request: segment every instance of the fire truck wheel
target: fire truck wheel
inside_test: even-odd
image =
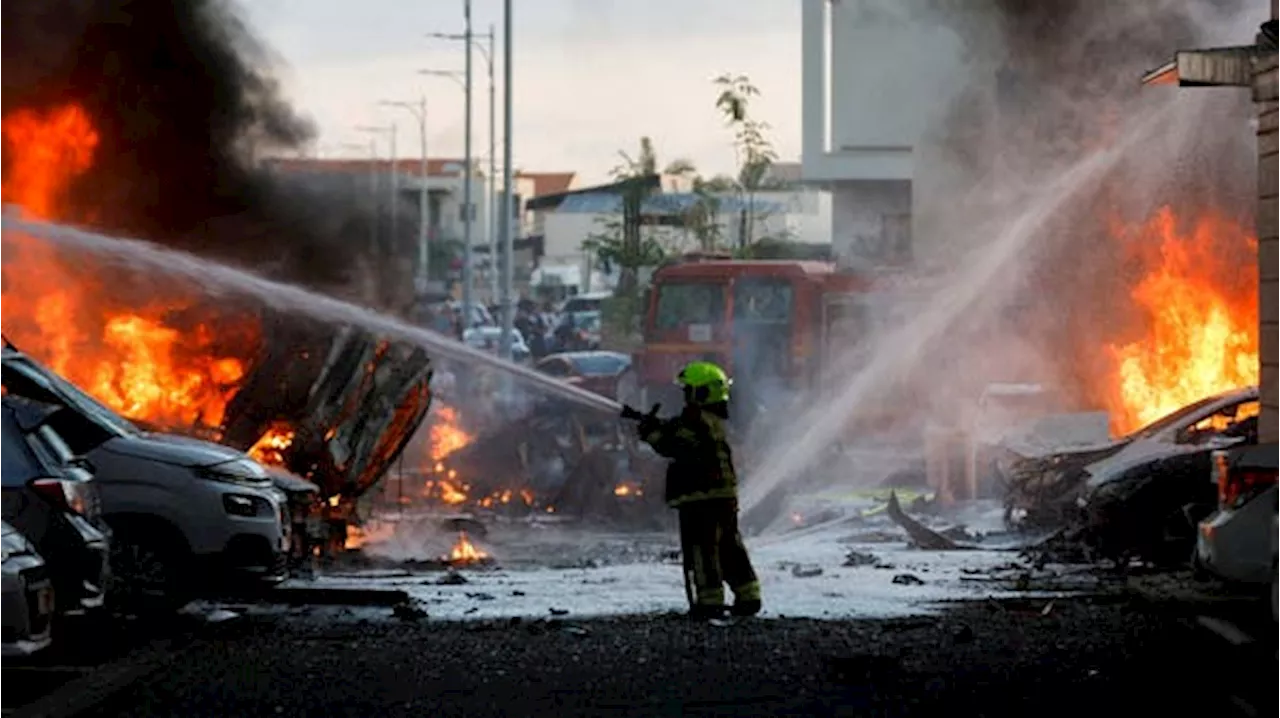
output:
[[[126,520],[109,521],[112,531],[110,560],[113,577],[114,600],[125,612],[150,614],[174,612],[190,600],[189,588],[181,567],[187,564],[185,541],[175,529],[161,522]]]

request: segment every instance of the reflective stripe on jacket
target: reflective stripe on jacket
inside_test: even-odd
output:
[[[671,460],[667,470],[665,500],[672,507],[700,500],[736,498],[737,482],[730,449],[726,436],[724,419],[714,414],[697,408],[688,408],[679,415],[668,420],[653,420],[640,427],[641,438],[659,454]]]

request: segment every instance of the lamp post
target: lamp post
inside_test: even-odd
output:
[[[417,121],[419,128],[421,175],[419,190],[418,263],[415,287],[420,298],[424,296],[428,288],[430,267],[429,242],[430,211],[429,206],[429,164],[427,140],[427,102],[424,94],[417,103],[384,100],[379,102],[380,106],[402,109],[412,114]]]
[[[504,115],[503,128],[504,144],[503,173],[504,177],[503,208],[501,215],[503,251],[504,257],[502,283],[502,332],[500,344],[501,356],[508,359],[512,358],[512,333],[514,310],[512,293],[513,275],[513,239],[512,222],[514,213],[513,198],[512,135],[512,0],[503,0],[504,44],[503,52],[504,98]]]
[[[472,198],[473,176],[471,99],[470,52],[467,52],[467,70],[463,72],[429,69],[418,70],[419,74],[428,76],[447,77],[459,83],[464,89],[464,189],[463,210],[464,236],[463,271],[462,283],[463,287],[462,308],[465,327],[470,327],[472,320],[472,231],[474,213]],[[470,3],[466,2],[468,34],[470,23]]]
[[[497,299],[499,295],[499,283],[497,211],[497,202],[498,192],[496,164],[496,106],[495,53],[494,46],[496,34],[493,24],[490,24],[488,32],[477,37],[487,40],[487,46],[468,39],[467,33],[428,33],[428,38],[467,42],[479,50],[486,64],[488,77],[488,96],[489,100],[488,113],[488,161],[489,171],[486,230],[489,237],[490,277],[490,290],[492,298]]]

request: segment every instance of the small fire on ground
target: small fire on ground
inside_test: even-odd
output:
[[[487,562],[491,561],[491,556],[473,543],[465,531],[460,531],[457,540],[450,550],[446,560],[453,565],[467,565]]]

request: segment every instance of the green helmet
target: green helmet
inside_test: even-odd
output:
[[[732,384],[732,380],[722,368],[713,363],[704,361],[695,361],[686,365],[677,376],[676,383],[691,390],[689,394],[693,403],[706,405],[729,401],[729,388]]]

